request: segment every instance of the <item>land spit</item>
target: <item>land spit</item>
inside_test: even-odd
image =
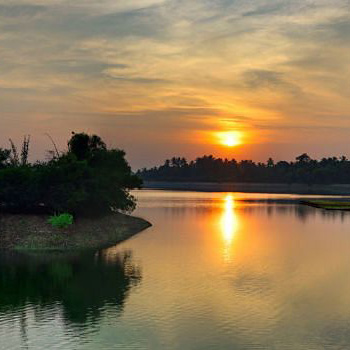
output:
[[[72,225],[66,228],[60,228],[54,227],[48,222],[49,216],[45,215],[23,215],[2,213],[0,216],[0,249],[35,250],[75,250],[98,249],[110,246],[125,240],[152,225],[144,219],[119,213],[115,213],[99,218],[77,218]]]

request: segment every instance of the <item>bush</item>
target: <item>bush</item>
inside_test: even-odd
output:
[[[128,192],[134,188],[139,188],[142,183],[141,179],[133,174],[125,158],[125,152],[117,149],[107,149],[103,141],[97,135],[74,134],[68,144],[69,149],[67,153],[59,155],[55,158],[47,162],[21,165],[10,165],[0,170],[0,208],[14,210],[18,212],[39,211],[45,211],[49,213],[61,212],[67,212],[77,215],[87,215],[92,216],[103,215],[115,210],[132,211],[136,204],[135,198]]]
[[[5,206],[7,210],[10,210],[22,212],[27,212],[40,206],[40,192],[38,184],[38,174],[35,168],[30,166],[10,166],[0,170],[0,202],[2,206]]]
[[[71,214],[67,213],[63,213],[63,214],[51,216],[48,221],[53,227],[63,228],[67,228],[68,226],[73,224],[73,217]]]

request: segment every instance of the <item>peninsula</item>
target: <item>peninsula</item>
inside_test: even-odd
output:
[[[59,152],[55,144],[49,160],[32,164],[28,162],[30,138],[25,136],[20,152],[10,139],[11,149],[0,149],[0,249],[29,249],[52,250],[92,249],[110,246],[122,241],[152,225],[147,220],[124,214],[135,210],[137,200],[130,194],[130,190],[141,187],[143,181],[132,172],[126,160],[124,151],[117,149],[108,149],[100,137],[83,133],[73,133],[68,143],[68,152]]]

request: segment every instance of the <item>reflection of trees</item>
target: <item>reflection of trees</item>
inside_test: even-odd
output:
[[[49,305],[58,304],[62,306],[64,320],[69,323],[80,324],[97,321],[106,306],[113,306],[116,312],[121,312],[126,298],[131,287],[139,282],[141,278],[139,269],[133,264],[130,252],[124,252],[115,256],[113,260],[106,260],[103,253],[90,254],[81,256],[69,257],[60,256],[52,257],[45,256],[31,257],[13,253],[0,256],[0,312],[11,312],[22,311],[28,302],[38,309]]]
[[[350,211],[332,210],[325,210],[304,205],[299,204],[298,200],[278,199],[259,199],[255,200],[251,199],[235,199],[235,211],[237,214],[241,212],[246,214],[261,213],[265,214],[269,217],[276,215],[293,216],[305,223],[307,220],[318,216],[325,220],[339,220],[344,221],[346,217],[350,217]],[[166,207],[161,209],[164,214],[172,218],[176,217],[191,216],[205,216],[209,214],[222,213],[222,201],[217,203],[208,203],[203,201],[198,205]]]
[[[270,200],[272,199],[263,200],[237,200],[237,203],[245,203],[245,205],[238,205],[238,209],[247,213],[261,212],[266,214],[267,216],[271,217],[275,215],[295,216],[299,220],[305,222],[310,218],[313,218],[318,216],[326,220],[339,220],[344,221],[345,218],[350,216],[350,211],[332,210],[325,210],[311,207],[304,205],[299,204],[298,201],[292,200]]]

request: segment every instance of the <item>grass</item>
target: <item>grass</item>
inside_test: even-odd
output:
[[[325,209],[330,210],[350,210],[350,201],[320,200],[310,200],[306,201],[301,201],[301,204],[308,205],[313,207]]]
[[[67,213],[62,213],[64,214],[55,215],[50,217],[48,221],[53,227],[64,228],[66,228],[73,224],[73,217],[71,214]]]

